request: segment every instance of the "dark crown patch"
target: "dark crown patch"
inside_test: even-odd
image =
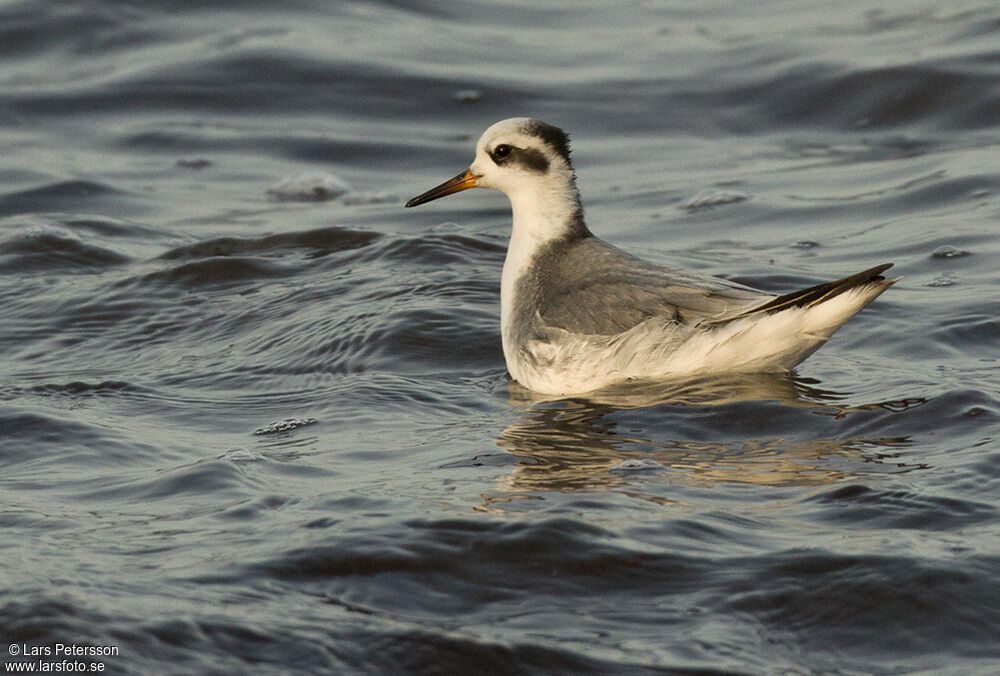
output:
[[[555,150],[569,165],[570,163],[570,156],[569,137],[565,132],[557,127],[536,120],[532,120],[528,123],[525,132],[540,139]]]

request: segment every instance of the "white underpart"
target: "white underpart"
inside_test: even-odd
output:
[[[512,376],[529,389],[546,394],[582,393],[630,380],[653,380],[722,373],[775,372],[792,368],[824,343],[839,327],[883,290],[883,285],[872,284],[853,289],[811,308],[793,308],[772,314],[755,315],[713,328],[696,325],[680,325],[663,318],[652,318],[617,336],[596,336],[557,331],[552,342],[539,341],[526,346],[546,367],[539,369],[521,355],[515,355],[515,363],[507,362]]]

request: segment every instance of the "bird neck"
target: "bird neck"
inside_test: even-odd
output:
[[[571,176],[565,183],[536,184],[529,189],[515,191],[509,194],[512,207],[512,230],[505,269],[505,275],[509,265],[513,263],[513,269],[522,270],[529,262],[534,253],[542,246],[554,240],[572,240],[590,235],[583,219],[583,211],[575,181]]]
[[[505,354],[512,347],[509,343],[518,301],[518,292],[523,278],[530,273],[536,255],[550,244],[561,242],[568,243],[591,236],[583,220],[583,212],[575,182],[571,179],[561,186],[536,186],[532,189],[508,193],[512,207],[513,220],[511,237],[503,269],[501,284],[501,323]]]

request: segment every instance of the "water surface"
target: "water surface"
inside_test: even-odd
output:
[[[990,3],[631,3],[247,2],[22,2],[0,6],[0,528],[0,636],[5,644],[117,646],[120,655],[101,660],[114,673],[486,673],[991,674],[1000,670],[1000,115],[1000,11]],[[475,140],[486,125],[512,115],[532,115],[569,130],[589,224],[597,235],[646,258],[783,293],[890,261],[902,279],[790,376],[702,380],[552,402],[509,383],[499,342],[499,281],[509,229],[509,206],[501,195],[476,190],[411,211],[402,202],[469,166]]]

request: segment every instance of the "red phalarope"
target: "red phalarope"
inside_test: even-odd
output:
[[[893,264],[883,264],[844,278],[779,296],[722,279],[679,271],[643,261],[596,238],[585,224],[566,134],[556,127],[528,118],[511,118],[492,125],[479,139],[474,160],[468,170],[407,202],[409,208],[472,187],[490,188],[506,193],[512,205],[513,228],[501,279],[501,329],[503,350],[510,375],[527,388],[544,394],[573,395],[632,380],[660,380],[706,374],[786,371],[798,364],[823,344],[845,322],[898,280],[881,276]]]

